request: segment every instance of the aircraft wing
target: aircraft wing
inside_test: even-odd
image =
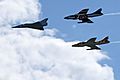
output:
[[[87,18],[85,19],[84,20],[83,18],[82,23],[88,22],[86,23],[92,23],[94,22]]]
[[[32,23],[33,25],[38,24],[42,24],[40,25],[47,23],[48,18],[43,19],[42,21],[38,21],[34,23]]]
[[[81,10],[78,14],[87,14],[87,13],[89,9],[85,9]]]
[[[96,38],[97,37],[93,38],[92,38],[87,41],[88,42],[95,42]]]
[[[86,50],[94,50],[92,49],[101,50],[101,48],[100,48],[95,45],[91,45],[90,47],[91,48]]]

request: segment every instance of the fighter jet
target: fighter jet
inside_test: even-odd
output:
[[[89,39],[87,42],[80,42],[76,44],[72,45],[72,47],[82,47],[87,46],[91,48],[86,50],[92,50],[97,49],[95,50],[100,50],[102,49],[98,47],[95,45],[100,45],[110,43],[110,41],[108,41],[109,36],[108,38],[108,36],[103,39],[99,41],[96,41],[95,42],[96,38],[97,37]]]
[[[101,7],[100,9],[99,9],[96,11],[92,13],[88,14],[87,13],[89,9],[84,9],[79,12],[79,13],[65,17],[63,18],[65,19],[69,19],[76,20],[79,19],[77,20],[82,20],[82,22],[77,22],[80,23],[92,23],[94,22],[89,19],[90,18],[95,17],[103,15],[103,13],[101,13],[102,9]]]
[[[40,30],[44,30],[43,26],[47,26],[49,24],[47,22],[48,18],[45,18],[44,20],[33,23],[29,23],[23,24],[17,26],[11,27],[14,28],[30,28]]]

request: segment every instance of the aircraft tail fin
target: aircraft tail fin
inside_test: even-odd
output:
[[[103,15],[102,11],[101,13],[102,9],[102,8],[99,9],[92,14],[99,14]]]
[[[41,25],[43,26],[47,26],[49,24],[47,22],[48,18],[43,19],[45,20],[40,21]]]
[[[109,39],[108,35],[107,37],[105,37],[102,41],[106,43],[107,43],[111,42],[107,39]]]
[[[108,36],[106,37],[100,41],[98,42],[101,44],[110,43],[109,39],[108,41],[109,37]]]

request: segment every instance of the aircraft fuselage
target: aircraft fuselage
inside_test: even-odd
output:
[[[99,45],[106,44],[110,43],[110,41],[103,42],[99,41],[95,42],[80,42],[79,44],[71,45],[74,47],[82,47],[86,46],[90,47],[95,45]]]
[[[78,20],[76,19],[82,20],[88,18],[90,18],[100,16],[104,14],[96,14],[90,13],[92,14],[77,14],[68,16],[63,19],[67,19]]]
[[[87,46],[91,48],[86,50],[91,50],[95,49],[100,50],[102,49],[96,46],[97,45],[107,44],[111,42],[107,39],[110,38],[108,36],[103,39],[98,41],[94,41],[96,40],[96,36],[95,38],[91,38],[85,42],[80,42],[76,44],[73,44],[72,47],[82,47]]]
[[[43,25],[33,24],[24,24],[20,25],[14,27],[21,28],[29,28],[41,30],[44,30],[42,26]]]
[[[11,27],[14,28],[30,28],[40,30],[44,30],[44,28],[43,27],[48,25],[47,20],[49,19],[47,18],[43,19],[45,20],[34,22],[36,23],[30,23],[22,24],[17,26]]]

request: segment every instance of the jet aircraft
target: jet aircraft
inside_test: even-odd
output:
[[[92,13],[88,14],[87,13],[89,9],[84,9],[79,12],[79,13],[72,15],[70,15],[66,17],[63,18],[65,19],[69,19],[76,20],[79,19],[77,20],[82,20],[82,22],[77,22],[80,23],[92,23],[94,22],[89,19],[90,18],[95,17],[103,15],[103,13],[101,13],[102,9],[101,7],[100,9],[99,9],[96,11]]]
[[[23,24],[17,26],[11,27],[14,28],[30,28],[40,30],[44,30],[43,26],[47,26],[49,24],[47,22],[48,18],[45,18],[44,20],[33,23],[29,23]]]
[[[87,46],[91,48],[86,50],[92,50],[97,49],[95,50],[100,50],[102,49],[98,47],[95,45],[100,45],[110,43],[110,41],[108,41],[109,36],[108,38],[108,36],[103,39],[99,41],[96,41],[95,42],[96,38],[97,37],[89,39],[87,42],[80,42],[76,44],[72,45],[72,47],[82,47]]]

